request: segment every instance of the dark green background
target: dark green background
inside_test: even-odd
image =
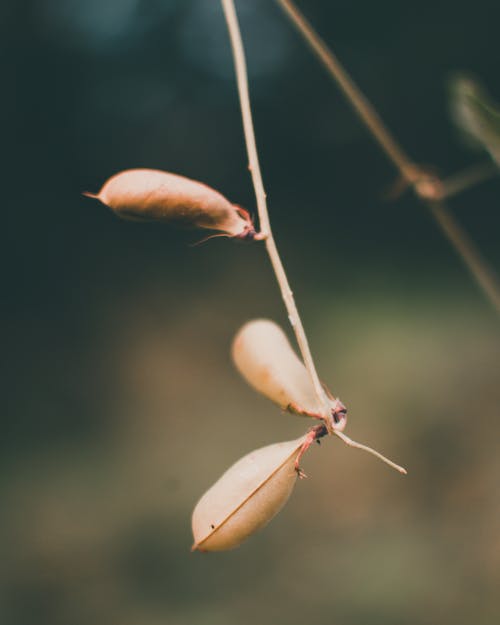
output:
[[[217,240],[193,249],[187,245],[203,235],[120,221],[101,205],[80,196],[123,168],[156,167],[202,180],[254,212],[255,204],[246,162],[232,63],[221,8],[216,0],[3,0],[0,10],[4,278],[2,316],[5,401],[1,437],[1,625],[207,625],[212,624],[492,625],[500,621],[500,481],[498,399],[498,323],[494,312],[428,214],[409,194],[392,203],[382,199],[396,174],[272,0],[237,1],[247,53],[257,137],[273,226],[323,379],[349,408],[348,434],[377,447],[410,469],[407,479],[333,439],[314,449],[303,463],[310,479],[300,482],[288,506],[271,525],[233,553],[190,555],[190,513],[197,499],[234,460],[256,447],[298,436],[310,424],[284,414],[251,391],[237,375],[229,359],[230,340],[240,325],[250,317],[269,316],[286,324],[280,297],[262,247]],[[466,151],[448,119],[445,84],[451,71],[471,71],[500,100],[498,2],[299,2],[411,155],[446,175],[486,157]],[[499,266],[500,182],[493,180],[454,199],[452,209],[493,266]]]

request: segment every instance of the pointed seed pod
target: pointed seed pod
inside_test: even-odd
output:
[[[287,501],[297,480],[295,461],[308,435],[295,440],[273,444],[251,452],[232,465],[208,491],[199,500],[192,514],[192,527],[194,539],[192,550],[209,551],[219,551],[231,549],[241,544],[245,539],[268,523],[279,511]]]
[[[286,410],[301,415],[320,418],[323,411],[305,366],[293,350],[285,333],[275,322],[265,319],[258,319],[247,322],[237,333],[232,346],[232,354],[236,367],[249,384],[256,390]],[[346,409],[340,400],[333,398],[326,388],[334,421],[338,424],[338,429],[344,429],[346,417]]]
[[[184,227],[193,227],[219,231],[229,237],[252,240],[262,238],[255,230],[248,212],[231,202],[217,191],[204,184],[182,176],[158,170],[144,169],[131,169],[119,173],[108,179],[97,194],[86,192],[85,195],[99,200],[121,217],[136,220],[157,220]]]

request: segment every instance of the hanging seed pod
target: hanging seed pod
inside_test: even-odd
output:
[[[279,511],[289,498],[297,479],[295,461],[308,436],[306,435],[296,440],[273,444],[251,452],[232,465],[208,491],[199,500],[192,514],[192,527],[194,539],[192,550],[209,551],[219,551],[231,549],[241,544],[245,539],[268,523]]]
[[[131,169],[119,173],[107,180],[97,195],[86,191],[85,196],[97,199],[110,208],[121,217],[136,220],[156,220],[173,224],[182,227],[193,227],[219,231],[224,236],[250,240],[263,238],[260,234],[256,233],[249,212],[233,204],[218,192],[206,185],[182,176],[158,170],[144,169]]]
[[[299,415],[321,418],[323,411],[315,392],[307,370],[292,348],[283,330],[273,320],[257,319],[246,323],[237,333],[232,346],[232,356],[238,370],[251,386],[284,409]],[[340,400],[334,398],[326,389],[333,418],[337,425],[337,429],[343,429],[346,421],[346,409]]]

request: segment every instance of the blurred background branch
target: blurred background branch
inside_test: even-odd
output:
[[[451,243],[478,284],[500,315],[500,286],[496,277],[476,246],[441,199],[439,205],[429,199],[429,195],[441,194],[441,184],[410,159],[390,132],[374,108],[357,86],[332,52],[291,0],[276,0],[332,77],[386,154],[398,170],[401,177],[415,189],[417,196],[427,207],[443,233]]]

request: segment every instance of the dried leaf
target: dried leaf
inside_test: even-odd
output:
[[[192,550],[209,551],[218,551],[231,549],[241,544],[245,539],[268,523],[279,511],[289,498],[297,479],[294,463],[307,435],[295,440],[273,444],[251,452],[232,465],[221,477],[201,498],[194,509],[192,517],[192,525],[194,540]]]
[[[319,417],[323,411],[305,366],[293,350],[287,337],[282,329],[273,320],[257,319],[246,323],[238,332],[233,342],[232,355],[237,368],[251,386],[281,407],[297,414]],[[337,421],[345,421],[345,408],[340,401],[330,396],[331,409]]]
[[[97,199],[110,208],[120,217],[138,220],[157,220],[184,227],[192,227],[209,229],[219,231],[230,237],[245,239],[259,238],[247,211],[233,204],[218,192],[204,184],[179,175],[157,170],[145,169],[133,169],[118,173],[106,181],[98,194],[84,193],[89,197]]]

